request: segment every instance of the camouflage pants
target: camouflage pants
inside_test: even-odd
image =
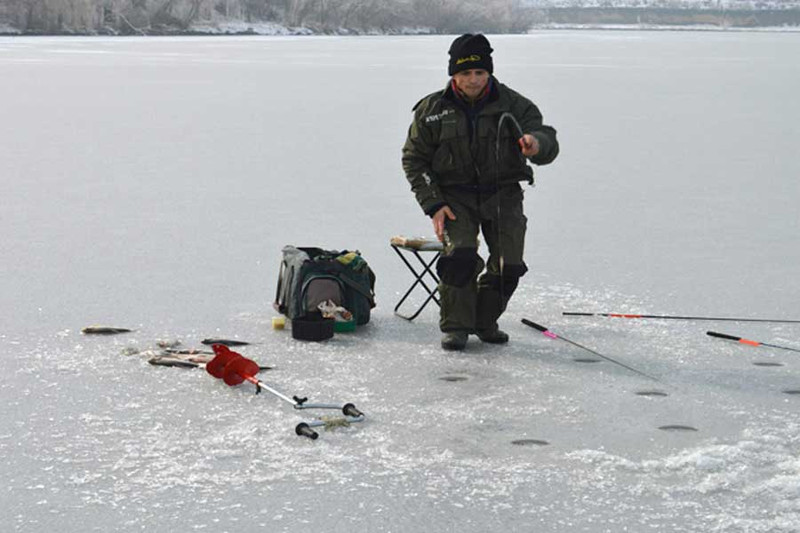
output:
[[[485,194],[466,191],[450,191],[445,193],[445,198],[457,220],[447,220],[445,226],[445,250],[437,265],[437,270],[441,281],[439,288],[441,299],[440,328],[443,332],[456,331],[472,332],[494,328],[516,287],[519,279],[528,270],[523,260],[524,242],[527,220],[523,212],[523,191],[519,184],[502,187],[497,193]],[[479,231],[489,248],[489,258],[486,262],[478,255]]]

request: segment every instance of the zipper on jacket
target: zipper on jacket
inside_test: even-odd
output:
[[[477,126],[479,115],[476,114],[471,122],[472,122],[472,134],[470,154],[473,166],[475,173],[475,184],[478,185],[480,184],[481,173],[477,164],[477,155],[476,151],[478,148],[478,141],[476,141],[477,137]]]

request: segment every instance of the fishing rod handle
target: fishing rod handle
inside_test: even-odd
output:
[[[722,333],[715,332],[711,331],[707,331],[707,335],[714,337],[731,340],[736,341],[740,341],[743,339],[740,337],[738,337]]]
[[[307,423],[301,423],[296,426],[295,430],[297,435],[306,437],[315,440],[319,437],[318,433],[312,429]]]
[[[548,328],[531,321],[527,319],[523,318],[522,323],[535,329],[543,333],[549,330],[548,329]]]
[[[593,316],[597,315],[595,313],[579,312],[562,312],[563,317],[564,316]]]

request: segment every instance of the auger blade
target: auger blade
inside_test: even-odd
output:
[[[215,356],[206,366],[206,371],[216,378],[224,378],[224,369],[228,363],[237,358],[243,356],[218,343],[212,346]]]
[[[223,379],[226,384],[232,386],[242,383],[245,379],[252,378],[259,372],[259,365],[253,361],[242,356],[239,357],[231,361],[225,366],[224,371]]]

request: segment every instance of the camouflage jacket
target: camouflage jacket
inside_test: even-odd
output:
[[[428,216],[447,203],[441,193],[451,187],[479,191],[490,191],[500,186],[521,181],[533,181],[533,171],[527,164],[517,142],[521,135],[514,120],[506,116],[498,135],[498,128],[503,113],[510,113],[525,133],[533,134],[540,144],[540,153],[528,159],[534,164],[543,165],[552,162],[558,154],[559,148],[555,129],[544,124],[539,109],[529,100],[491,77],[489,95],[477,106],[472,108],[455,94],[450,84],[444,89],[428,95],[414,106],[414,116],[402,153],[403,169],[419,204]]]

